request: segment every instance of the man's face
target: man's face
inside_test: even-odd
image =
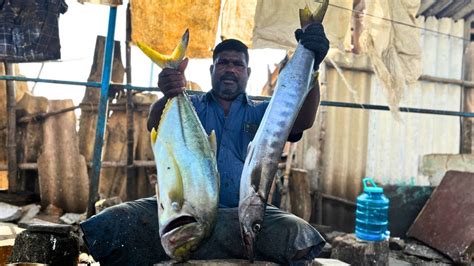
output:
[[[245,91],[247,83],[250,73],[250,69],[244,53],[230,50],[226,51],[223,51],[219,54],[210,69],[212,82],[212,90],[215,96],[228,101],[234,100],[237,96]]]

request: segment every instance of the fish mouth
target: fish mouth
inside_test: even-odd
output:
[[[161,244],[168,256],[179,262],[188,260],[192,253],[197,250],[199,244],[206,235],[206,226],[196,221],[196,219],[191,216],[181,216],[170,222],[164,229],[160,235]]]
[[[197,223],[197,221],[194,217],[187,215],[183,215],[185,216],[181,216],[171,221],[166,225],[161,234],[162,236],[171,232],[179,228],[188,224]]]

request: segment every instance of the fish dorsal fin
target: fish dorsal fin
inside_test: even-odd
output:
[[[214,154],[217,154],[217,144],[216,135],[214,130],[212,130],[211,133],[208,138],[209,140],[209,141],[211,148],[214,152]]]
[[[189,39],[189,32],[190,31],[186,30],[182,37],[180,42],[173,51],[171,55],[165,55],[160,53],[144,43],[139,41],[137,42],[137,46],[156,64],[162,68],[170,68],[177,69],[180,63],[183,59],[188,45]]]

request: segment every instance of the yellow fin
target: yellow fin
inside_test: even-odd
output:
[[[164,55],[156,51],[152,48],[142,42],[137,41],[137,46],[156,64],[162,68],[172,68],[177,69],[180,63],[183,59],[185,55],[189,41],[189,31],[190,30],[186,29],[185,33],[184,33],[180,42],[175,48],[171,54],[172,55]]]
[[[166,147],[168,151],[168,154],[171,156],[172,166],[175,170],[176,171],[176,175],[173,184],[173,189],[170,190],[167,195],[170,200],[179,204],[179,206],[183,206],[184,200],[184,193],[183,178],[180,171],[180,167],[174,155],[171,147],[167,145]]]
[[[312,19],[312,13],[309,8],[307,4],[306,5],[304,9],[299,9],[299,11],[300,23],[302,28],[306,25],[311,23]]]
[[[155,128],[153,127],[150,133],[150,136],[152,145],[154,145],[156,141],[157,136],[157,132]]]
[[[329,0],[322,0],[321,6],[314,12],[311,12],[307,4],[304,9],[299,9],[300,23],[301,27],[304,28],[305,26],[314,22],[317,22],[322,23],[323,20],[329,5]]]
[[[212,130],[211,133],[208,138],[209,140],[209,141],[211,148],[214,152],[214,154],[217,154],[217,144],[216,135],[214,130]]]

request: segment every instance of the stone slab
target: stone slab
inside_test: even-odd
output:
[[[372,265],[377,266],[388,265],[389,259],[389,241],[388,240],[374,242],[364,241],[356,238],[355,234],[348,234],[343,236],[339,236],[334,239],[332,243],[333,248],[331,254],[331,258],[340,260],[354,266],[367,266]]]
[[[6,222],[15,221],[21,218],[22,212],[22,211],[21,207],[16,206],[2,202],[0,202],[0,222]]]
[[[66,236],[46,233],[32,232],[26,230],[18,235],[15,241],[12,253],[9,260],[10,263],[25,262],[25,261],[38,263],[44,263],[50,265],[77,265],[77,262],[79,254],[79,238],[71,234]]]
[[[184,263],[177,263],[174,261],[168,261],[159,263],[153,265],[158,266],[179,265],[190,265],[211,266],[231,266],[250,265],[250,260],[234,259],[223,260],[221,259],[216,259],[214,260],[191,260]],[[270,266],[279,265],[271,262],[261,261],[255,261],[251,264],[253,265],[262,266]]]
[[[61,235],[65,235],[69,234],[72,230],[74,228],[70,225],[64,224],[59,224],[53,223],[35,218],[27,222],[19,224],[21,227],[26,229],[31,232],[39,232],[57,234]]]
[[[336,259],[328,259],[322,258],[318,258],[314,260],[308,265],[317,266],[346,266],[351,265]]]
[[[452,170],[456,171],[469,172],[474,172],[474,154],[430,154],[428,155],[424,155],[420,164],[420,171],[419,171],[422,176],[427,177],[429,181],[432,186],[438,186],[443,178],[447,172]]]

